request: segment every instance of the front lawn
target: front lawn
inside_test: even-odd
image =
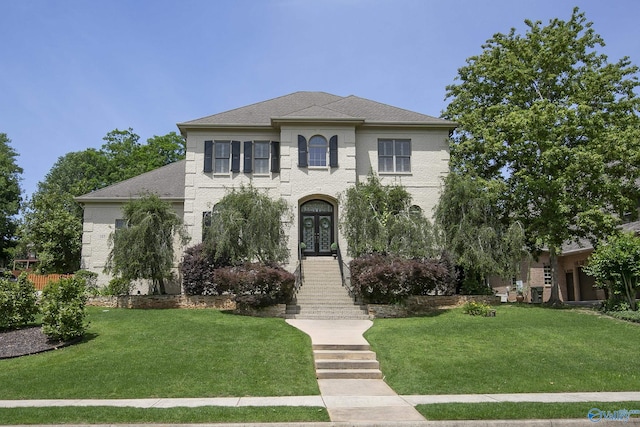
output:
[[[0,399],[111,399],[116,398],[260,396],[319,395],[309,337],[280,319],[264,319],[232,315],[213,310],[149,310],[105,309],[88,307],[90,325],[87,334],[81,343],[59,350],[13,359],[0,360]]]
[[[640,341],[640,325],[622,322],[581,310],[565,309],[554,309],[525,305],[503,305],[497,307],[497,317],[476,317],[463,314],[459,308],[431,317],[400,319],[378,319],[365,335],[376,353],[387,382],[398,394],[409,395],[485,393],[635,391],[640,390],[640,353],[637,346]]]

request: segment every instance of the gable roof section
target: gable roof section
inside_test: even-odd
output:
[[[79,203],[93,202],[124,201],[135,198],[147,193],[152,193],[157,195],[162,199],[179,201],[184,199],[185,177],[185,160],[181,160],[126,180],[75,198]]]
[[[454,122],[395,107],[367,99],[354,96],[343,97],[322,92],[296,92],[291,94],[202,118],[177,124],[181,131],[190,128],[224,126],[271,127],[280,121],[303,120],[351,121],[369,124],[439,126],[453,129],[456,125]]]

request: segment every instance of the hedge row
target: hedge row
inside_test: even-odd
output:
[[[399,303],[411,295],[426,295],[431,294],[450,295],[455,293],[456,274],[454,266],[446,256],[436,259],[407,259],[394,255],[370,254],[355,259],[350,263],[351,279],[354,293],[366,303],[385,304]]]
[[[279,303],[288,303],[292,297],[295,283],[295,276],[278,266],[255,263],[249,263],[237,266],[230,266],[227,260],[215,260],[204,245],[200,244],[186,249],[181,268],[184,292],[188,295],[214,295],[235,294],[237,302],[246,304],[255,307],[262,307]]]

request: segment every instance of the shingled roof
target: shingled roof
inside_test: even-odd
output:
[[[189,127],[226,126],[271,126],[280,119],[354,120],[367,124],[398,124],[444,126],[453,128],[456,124],[450,121],[403,109],[352,95],[343,97],[322,92],[296,92],[291,94],[239,108],[232,110],[177,124],[182,131]]]
[[[158,195],[161,199],[172,200],[184,200],[185,176],[185,160],[181,160],[126,180],[81,196],[77,197],[76,200],[81,203],[89,202],[112,201],[122,201],[137,197],[147,193],[152,193]]]

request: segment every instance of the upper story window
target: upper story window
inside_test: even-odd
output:
[[[214,164],[214,173],[229,173],[230,169],[231,147],[231,141],[215,141],[214,148],[215,159]]]
[[[327,141],[324,137],[319,135],[315,135],[309,139],[309,166],[315,166],[322,167],[327,165],[326,156],[327,158]]]
[[[265,174],[280,172],[280,144],[276,141],[246,141],[242,145],[240,141],[204,141],[204,163],[203,172],[208,173],[220,174],[241,173],[241,165],[244,173]],[[244,165],[241,164],[244,158]]]
[[[270,171],[270,141],[256,141],[253,145],[254,156],[253,163],[253,173],[258,174],[268,174]]]
[[[324,136],[318,135],[313,136],[308,140],[302,135],[298,135],[298,167],[327,167],[327,152],[329,155],[329,167],[334,168],[338,168],[338,135],[333,135],[328,142]]]
[[[378,168],[379,172],[404,172],[402,173],[411,172],[411,139],[378,139]]]

